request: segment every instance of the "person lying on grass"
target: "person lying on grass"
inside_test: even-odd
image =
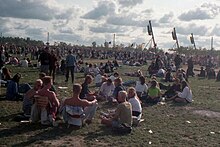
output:
[[[182,88],[182,92],[178,92],[178,94],[172,97],[167,99],[169,102],[169,100],[173,100],[174,102],[185,103],[191,103],[192,101],[192,92],[187,82],[186,81],[182,81],[181,84]]]
[[[65,99],[61,107],[61,112],[63,116],[65,122],[69,124],[74,126],[81,127],[83,123],[84,120],[86,122],[84,123],[90,124],[96,112],[96,110],[98,106],[97,100],[95,98],[93,101],[89,101],[85,99],[81,99],[79,96],[81,92],[82,88],[83,87],[79,84],[74,84],[73,87],[73,94],[71,98]]]
[[[55,120],[58,109],[60,105],[60,103],[56,96],[56,94],[52,91],[50,91],[50,90],[52,83],[52,79],[50,76],[46,76],[42,79],[43,83],[43,88],[39,90],[35,96],[38,97],[46,97],[44,98],[49,100],[48,101],[47,104],[45,99],[46,106],[46,108],[44,107],[39,107],[37,102],[37,98],[32,108],[31,113],[31,120],[32,122],[36,122],[40,119],[41,120],[41,124],[46,125],[53,124],[51,125],[56,126]]]
[[[120,91],[118,95],[118,101],[119,103],[116,110],[115,109],[115,113],[110,115],[105,116],[103,115],[100,116],[101,120],[101,123],[106,125],[107,126],[115,128],[119,127],[122,124],[126,124],[124,125],[132,127],[132,108],[131,104],[127,101],[126,102],[127,92],[125,91]]]

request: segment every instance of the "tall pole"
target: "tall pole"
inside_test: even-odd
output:
[[[157,47],[155,40],[153,31],[151,23],[151,20],[149,20],[149,25],[151,32],[153,42],[154,46],[154,49],[156,49],[156,45]]]
[[[114,34],[113,37],[113,48],[115,48],[116,44],[115,45],[116,41],[116,34]]]
[[[211,37],[211,50],[215,49],[213,47],[213,37]]]
[[[178,50],[179,48],[179,44],[178,39],[176,34],[176,30],[174,26],[174,33],[177,46]]]

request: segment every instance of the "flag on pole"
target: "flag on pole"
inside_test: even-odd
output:
[[[173,40],[177,40],[177,37],[175,32],[173,30],[172,32],[172,36]]]

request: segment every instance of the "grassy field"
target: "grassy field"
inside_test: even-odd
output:
[[[95,118],[94,123],[79,130],[72,130],[67,128],[65,124],[60,123],[59,127],[46,127],[39,124],[20,123],[12,120],[15,116],[22,112],[22,102],[13,102],[4,100],[5,88],[1,87],[0,112],[0,146],[80,146],[158,146],[220,146],[220,83],[213,80],[190,78],[189,82],[192,89],[194,102],[192,104],[184,105],[176,104],[169,102],[164,105],[158,105],[146,107],[143,108],[143,118],[146,120],[137,127],[134,127],[132,133],[127,135],[117,135],[112,133],[111,129],[107,128],[100,124],[100,120],[98,119],[99,113],[98,112],[113,108],[105,103],[100,103],[97,114]],[[22,78],[20,83],[33,83],[38,76],[38,69],[29,68],[25,69],[20,67],[16,67],[8,66],[14,74],[18,72],[22,74]],[[56,88],[59,86],[68,86],[68,89],[64,90],[57,89],[58,98],[60,99],[71,96],[71,91],[72,83],[64,83],[65,77],[62,75],[57,75],[56,80]],[[143,70],[145,74],[148,66],[138,67],[121,66],[117,71],[120,73],[129,72],[139,69]],[[84,75],[76,73],[76,81],[82,83]],[[137,80],[137,78],[122,76],[123,80]],[[101,61],[95,60],[91,62],[97,63]],[[94,85],[91,86],[94,90]]]

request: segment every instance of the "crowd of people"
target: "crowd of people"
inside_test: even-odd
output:
[[[11,100],[23,100],[23,109],[25,117],[30,118],[31,122],[36,122],[40,121],[42,125],[50,125],[57,126],[56,118],[59,114],[69,126],[82,127],[83,124],[91,124],[99,106],[98,102],[106,102],[115,109],[111,111],[101,113],[100,117],[101,123],[117,130],[125,130],[129,132],[134,122],[140,122],[143,114],[141,107],[153,105],[166,101],[172,101],[187,104],[193,102],[193,98],[192,91],[189,85],[188,80],[189,76],[195,76],[194,69],[195,62],[193,57],[189,57],[186,61],[179,55],[174,56],[167,53],[158,55],[134,52],[120,52],[106,51],[98,52],[94,50],[90,51],[86,50],[70,50],[63,56],[60,51],[51,50],[48,46],[38,54],[36,58],[40,64],[39,68],[40,72],[39,77],[35,82],[33,88],[28,84],[19,84],[20,74],[16,74],[13,78],[9,69],[5,67],[3,65],[7,63],[27,67],[31,65],[31,61],[23,62],[13,57],[7,57],[7,60],[2,58],[1,62],[5,61],[2,66],[2,78],[1,82],[7,86],[6,99]],[[65,74],[65,82],[69,82],[69,73],[71,73],[72,91],[72,97],[62,100],[58,99],[56,91],[54,87],[55,81],[55,77],[57,73]],[[150,58],[152,61],[148,68],[148,83],[146,77],[141,70],[131,73],[125,73],[121,74],[117,72],[117,68],[121,68],[118,62],[120,60],[125,64],[133,66],[140,66],[147,63]],[[197,77],[214,78],[220,82],[220,70],[216,76],[213,63],[208,59],[205,70],[202,66]],[[106,63],[94,64],[84,62],[83,58],[87,57],[92,58],[102,58],[109,59]],[[76,83],[74,72],[82,72],[85,78],[83,83]],[[127,81],[123,81],[122,75],[137,77],[137,81],[131,82],[131,85],[127,84]],[[97,91],[90,91],[90,85],[94,80]],[[187,62],[187,70],[180,69],[184,61]],[[165,85],[166,82],[172,82],[172,85]],[[157,81],[158,78],[162,78],[164,82]],[[111,56],[114,60],[110,61]],[[24,95],[19,94],[24,92]]]

